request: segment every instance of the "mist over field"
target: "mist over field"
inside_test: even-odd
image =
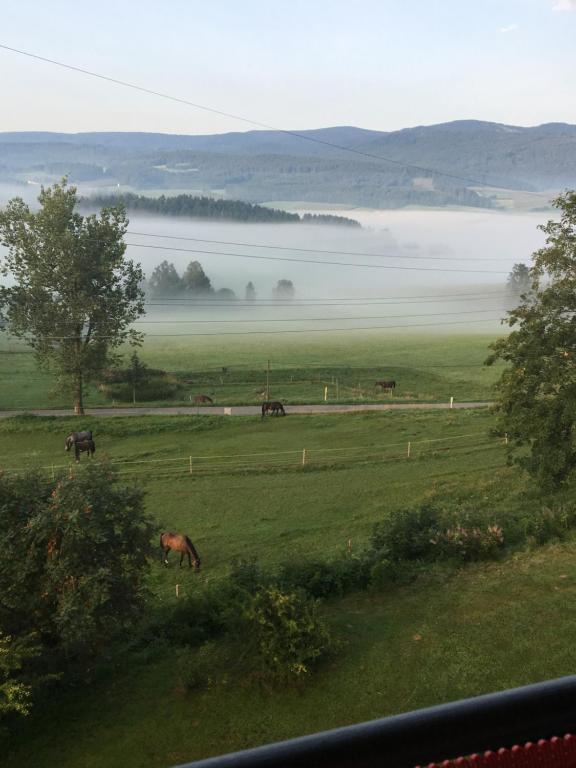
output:
[[[544,236],[537,228],[550,214],[514,214],[484,211],[386,211],[354,210],[341,212],[362,222],[362,229],[317,225],[229,223],[176,218],[130,215],[128,256],[141,263],[148,278],[155,266],[165,259],[173,263],[180,275],[190,261],[199,260],[216,290],[226,287],[235,290],[239,302],[150,298],[141,329],[151,333],[219,333],[290,330],[362,328],[390,325],[444,325],[452,331],[497,328],[508,301],[505,292],[506,278],[515,262],[529,263],[532,252],[543,244]],[[273,287],[281,279],[292,280],[297,294],[292,302],[272,302]],[[304,259],[370,265],[366,267],[285,261],[279,259]],[[250,280],[255,286],[258,300],[252,304],[244,303],[245,287]],[[363,255],[303,252],[296,249],[308,249]],[[261,249],[257,245],[280,246],[288,250]],[[261,258],[240,258],[241,254]]]

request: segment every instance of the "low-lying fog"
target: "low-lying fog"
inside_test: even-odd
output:
[[[352,209],[348,211],[325,211],[355,218],[362,223],[362,229],[321,225],[233,223],[130,214],[128,256],[141,263],[148,278],[160,261],[172,262],[181,275],[190,261],[200,261],[214,289],[229,288],[235,292],[239,302],[150,299],[142,329],[150,333],[198,333],[364,327],[392,325],[447,325],[446,330],[469,331],[497,325],[506,305],[505,282],[514,262],[530,263],[530,254],[544,243],[544,234],[536,227],[550,218],[552,213],[512,213],[475,210],[404,210],[380,211]],[[296,294],[294,302],[272,303],[273,286],[281,279],[292,280]],[[249,306],[244,302],[245,288],[249,280],[254,284],[258,300]],[[297,262],[304,259],[315,262],[347,262],[346,267],[334,264]],[[316,253],[297,249],[309,249],[342,253]],[[28,199],[38,191],[26,189]],[[2,202],[6,203],[6,189],[2,189]]]
[[[421,210],[379,211],[338,211],[362,222],[362,230],[342,226],[249,224],[151,217],[131,214],[128,254],[141,263],[148,276],[161,260],[172,262],[181,274],[191,260],[200,260],[215,289],[233,288],[240,302],[235,306],[226,301],[213,303],[210,307],[179,301],[152,300],[143,330],[153,333],[192,333],[344,328],[416,324],[470,331],[498,325],[507,301],[505,283],[514,262],[530,263],[530,254],[544,243],[544,236],[536,226],[549,218],[549,214],[509,214],[504,212]],[[294,302],[272,305],[273,289],[279,279],[291,279],[297,292]],[[255,285],[258,301],[251,306],[244,303],[245,287],[249,280]],[[303,259],[372,266],[367,267],[295,262],[289,259]],[[302,252],[296,249],[310,249],[345,253]],[[279,246],[288,250],[261,248],[257,245]],[[163,320],[164,324],[152,325],[151,320]],[[241,254],[262,258],[239,258]],[[178,327],[165,323],[173,319]]]

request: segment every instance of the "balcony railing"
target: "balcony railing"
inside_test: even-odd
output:
[[[564,768],[576,768],[576,738],[564,735],[576,733],[576,675],[555,680],[438,706],[268,745],[245,751],[207,759],[188,764],[188,768],[360,768],[412,768],[439,763],[458,766],[508,766]],[[461,756],[475,755],[470,759],[457,760]]]

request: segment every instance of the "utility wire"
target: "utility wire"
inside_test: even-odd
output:
[[[397,319],[402,319],[418,317],[430,317],[493,313],[498,310],[492,309],[482,309],[480,310],[469,310],[453,312],[440,312],[424,314],[373,316],[348,317],[344,316],[326,317],[279,318],[267,319],[232,319],[228,320],[220,319],[182,320],[137,320],[133,322],[136,324],[214,324],[218,323],[235,324],[253,324],[276,323],[307,322],[359,321],[364,320]]]
[[[158,334],[145,333],[144,336],[151,338],[210,336],[215,337],[237,335],[271,335],[291,333],[293,334],[312,333],[330,333],[352,331],[377,330],[424,327],[432,327],[452,325],[459,325],[477,323],[484,323],[501,320],[499,316],[492,318],[486,318],[479,320],[472,320],[426,323],[422,323],[403,325],[394,325],[359,327],[353,328],[309,329],[274,330],[272,331],[249,331],[205,333],[206,332],[194,333]],[[43,340],[61,340],[76,339],[76,336],[43,336]],[[102,336],[97,337],[102,340],[110,337]]]
[[[248,124],[262,129],[275,131],[316,144],[347,152],[359,156],[386,162],[393,165],[427,174],[432,174],[464,182],[479,187],[489,187],[510,191],[507,187],[455,174],[401,161],[391,158],[338,144],[295,131],[280,129],[268,124],[191,101],[129,82],[36,54],[0,43],[0,48],[10,52],[108,82],[191,107],[195,109],[215,114]],[[525,194],[540,195],[536,192],[521,190]]]
[[[174,252],[181,252],[230,257],[235,258],[244,258],[256,260],[275,261],[298,263],[309,263],[323,265],[390,270],[460,273],[479,273],[507,275],[508,272],[496,270],[466,269],[455,268],[403,266],[334,261],[311,259],[301,259],[289,257],[270,256],[224,252],[217,252],[200,249],[181,248],[146,244],[126,243],[126,247],[134,247]]]
[[[462,257],[440,256],[419,256],[411,255],[346,251],[273,245],[198,238],[186,236],[166,235],[155,233],[141,232],[133,230],[127,230],[127,234],[145,237],[187,241],[213,244],[286,251],[345,256],[354,256],[387,259],[414,260],[457,261],[463,261]],[[501,262],[503,257],[475,257],[473,261],[492,261]]]

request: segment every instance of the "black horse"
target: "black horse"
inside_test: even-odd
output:
[[[375,387],[380,387],[381,391],[391,391],[396,388],[396,384],[395,380],[391,380],[387,381],[378,381],[375,383]]]
[[[269,412],[274,415],[278,416],[280,414],[284,416],[286,415],[283,405],[278,401],[267,401],[262,404],[262,420],[268,411]]]
[[[74,449],[76,463],[80,461],[80,452],[87,452],[91,457],[95,452],[95,444],[93,440],[92,431],[84,431],[82,432],[73,432],[68,435],[65,441],[65,450],[68,451],[72,448]]]

